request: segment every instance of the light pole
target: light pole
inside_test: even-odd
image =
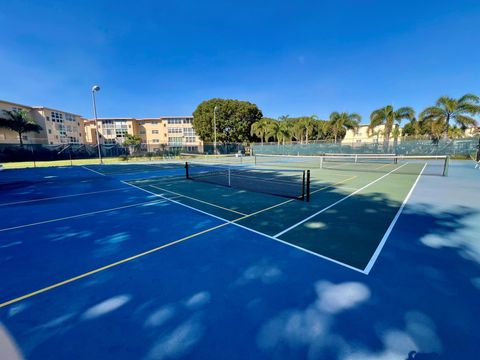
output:
[[[101,89],[98,85],[94,85],[92,88],[92,92],[93,106],[95,122],[96,132],[96,136],[98,151],[98,156],[100,164],[103,164],[101,150],[99,133],[98,122],[96,106],[96,102],[95,93]]]
[[[214,154],[218,153],[217,152],[217,143],[216,126],[216,112],[218,108],[216,105],[214,108],[214,115],[213,119],[214,127]]]

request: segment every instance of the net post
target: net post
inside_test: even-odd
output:
[[[256,167],[257,163],[257,155],[254,155],[254,164]]]
[[[448,176],[449,160],[449,156],[446,156],[444,164],[443,175],[444,176]]]
[[[304,200],[305,198],[305,194],[306,178],[306,171],[304,170],[302,174],[302,191],[301,200]]]
[[[323,169],[323,165],[324,157],[322,156],[320,156],[320,169]]]
[[[310,170],[307,170],[306,177],[306,201],[309,202],[310,200]]]
[[[359,162],[358,161],[358,156],[359,155],[355,154],[355,163]]]
[[[188,162],[185,162],[185,169],[186,179],[189,179],[189,167]]]
[[[228,186],[231,187],[231,170],[232,169],[228,168]]]

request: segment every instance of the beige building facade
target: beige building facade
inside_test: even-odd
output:
[[[6,118],[7,116],[4,111],[26,111],[35,122],[43,128],[39,133],[32,132],[23,134],[22,139],[24,144],[41,144],[48,145],[71,144],[81,144],[85,143],[84,118],[79,115],[55,109],[39,106],[29,106],[0,100],[0,116]],[[0,144],[19,144],[18,133],[4,128],[0,128]]]
[[[202,144],[193,127],[193,116],[173,116],[171,117],[147,118],[138,119],[132,118],[99,118],[98,122],[99,136],[101,144],[121,144],[125,141],[126,134],[137,135],[142,139],[142,149],[153,152],[167,148],[172,149],[177,148],[181,148],[187,151],[199,151]],[[96,144],[96,129],[94,119],[85,121],[86,142]]]
[[[353,130],[347,130],[345,137],[342,141],[342,143],[347,144],[355,144],[359,145],[364,144],[383,144],[385,136],[385,125],[380,125],[369,131],[369,125],[360,125],[357,129]],[[399,139],[402,133],[402,129],[399,127]],[[393,135],[390,136],[391,141],[393,141]]]

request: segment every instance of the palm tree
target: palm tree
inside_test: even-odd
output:
[[[331,127],[334,137],[335,143],[337,143],[337,138],[339,133],[341,129],[357,129],[361,120],[361,116],[357,113],[337,112],[332,112],[330,115],[330,123]]]
[[[403,133],[404,137],[407,135],[413,135],[416,139],[420,133],[421,129],[421,125],[420,122],[416,119],[418,118],[414,117],[410,119],[410,122],[405,125],[403,129]]]
[[[279,121],[272,125],[271,129],[271,133],[274,133],[277,140],[278,144],[282,143],[284,146],[286,141],[291,139],[292,137],[292,127],[290,123],[286,121]]]
[[[0,118],[0,128],[6,128],[11,130],[17,133],[19,137],[20,146],[23,147],[23,140],[22,135],[25,133],[32,132],[39,133],[43,128],[35,122],[29,115],[25,110],[17,111],[11,111],[5,110],[3,111],[6,115],[6,118]]]
[[[274,120],[273,120],[268,123],[268,124],[265,136],[268,141],[271,137],[272,138],[278,142],[279,142],[278,137],[279,126],[279,122]]]
[[[440,121],[444,124],[444,137],[447,139],[450,122],[452,120],[459,125],[464,130],[468,125],[476,125],[477,121],[472,117],[480,113],[480,98],[473,94],[466,94],[458,99],[456,99],[445,96],[440,97],[434,106],[426,108],[420,115],[421,120],[433,120],[437,122]]]
[[[305,140],[308,145],[309,138],[309,134],[312,135],[315,128],[315,123],[318,119],[319,118],[315,115],[311,115],[313,116],[306,117],[302,119],[303,127],[304,125],[305,135]]]
[[[328,140],[330,135],[331,135],[331,125],[329,121],[323,120],[317,120],[316,123],[316,139],[319,140]]]
[[[261,144],[263,147],[264,137],[266,141],[266,136],[268,129],[270,121],[270,120],[266,118],[263,118],[253,123],[251,127],[251,133],[252,137],[254,135],[260,138],[261,140]]]
[[[295,121],[290,122],[291,126],[291,134],[296,141],[300,141],[300,143],[303,143],[304,133],[305,135],[305,129],[304,124],[297,118],[293,120]]]
[[[384,132],[382,130],[378,129],[378,130],[372,132],[372,135],[375,136],[376,136],[376,144],[380,143],[379,142],[379,137],[384,135]]]
[[[449,138],[453,139],[457,139],[461,138],[465,136],[464,131],[463,129],[455,126],[450,126],[448,133]]]
[[[390,105],[385,106],[385,107],[375,110],[371,114],[370,119],[369,132],[379,125],[384,125],[384,150],[388,149],[390,139],[390,135],[392,131],[393,126],[396,121],[399,125],[403,119],[412,120],[415,115],[415,111],[410,107],[402,107],[396,110]]]

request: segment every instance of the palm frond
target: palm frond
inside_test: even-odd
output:
[[[468,93],[458,99],[458,103],[461,104],[468,103],[472,103],[476,104],[480,102],[480,97],[474,94]]]
[[[471,117],[464,115],[457,115],[455,118],[455,119],[461,126],[465,128],[472,125],[476,126],[477,124],[477,120]]]

